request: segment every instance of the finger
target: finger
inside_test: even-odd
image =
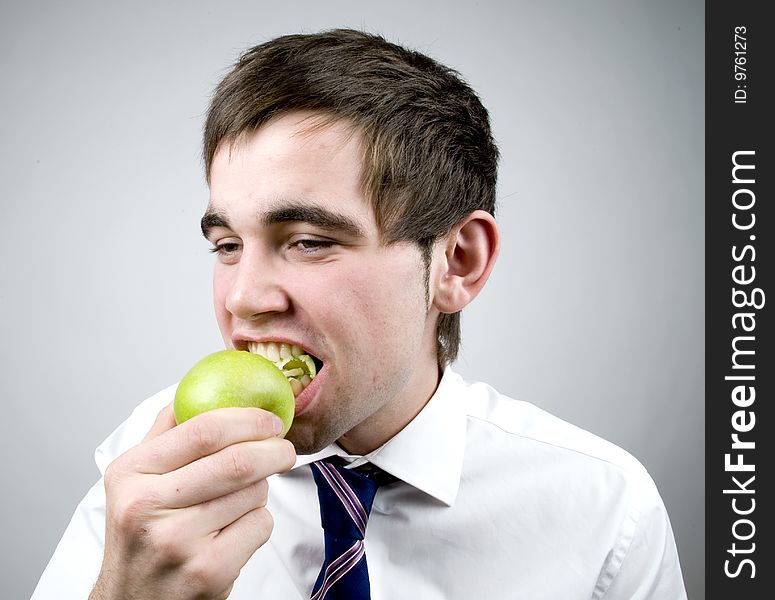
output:
[[[176,426],[173,408],[173,404],[171,402],[161,410],[158,414],[153,425],[144,438],[143,441],[147,441],[156,437],[162,433],[171,429]]]
[[[187,561],[185,568],[188,580],[194,582],[204,582],[207,592],[201,597],[214,598],[226,598],[223,594],[229,590],[248,560],[260,546],[268,540],[273,526],[272,518],[266,508],[258,508],[244,515],[228,527],[209,539],[209,543],[204,546]]]
[[[251,557],[270,537],[274,524],[273,519],[267,508],[263,507],[252,510],[230,525],[222,530],[213,540],[215,553],[228,559],[230,563],[242,567]]]
[[[291,442],[278,438],[271,438],[255,442],[243,442],[229,446],[216,453],[202,458],[161,476],[155,483],[156,490],[165,505],[171,508],[182,508],[213,500],[244,488],[273,474],[287,471],[294,465],[296,456]]]
[[[277,435],[282,429],[282,422],[273,414],[257,408],[225,408],[208,411],[196,416],[175,427],[163,431],[164,423],[160,424],[157,430],[156,423],[152,431],[161,431],[156,437],[148,437],[146,442],[132,449],[127,461],[135,469],[143,473],[156,474],[167,473],[236,443],[266,439]],[[159,419],[167,418],[160,415]]]
[[[252,510],[266,506],[268,495],[268,484],[266,480],[261,480],[249,486],[227,495],[177,511],[181,518],[177,519],[175,525],[176,530],[183,530],[197,538],[213,536]]]

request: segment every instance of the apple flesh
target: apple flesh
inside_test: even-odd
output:
[[[244,351],[224,350],[207,356],[194,365],[182,378],[177,388],[173,405],[176,422],[179,424],[203,412],[217,408],[234,407],[255,407],[270,411],[279,417],[284,423],[283,437],[287,432],[293,420],[295,406],[293,390],[285,375],[269,360],[259,355]]]

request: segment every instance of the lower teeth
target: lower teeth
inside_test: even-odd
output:
[[[311,382],[317,374],[317,369],[313,358],[307,354],[298,346],[272,342],[262,343],[251,343],[248,346],[249,351],[263,356],[271,361],[281,370],[288,380],[292,388],[294,396],[298,396]]]
[[[316,375],[316,367],[312,358],[304,353],[293,357],[275,362],[278,367],[288,379],[292,386],[295,395],[298,396],[309,384]]]
[[[297,379],[293,377],[288,379],[291,386],[293,393],[295,397],[299,395],[305,388],[303,384]]]

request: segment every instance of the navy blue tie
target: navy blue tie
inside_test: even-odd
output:
[[[311,594],[311,600],[370,600],[370,586],[363,539],[369,515],[378,486],[391,480],[391,476],[381,477],[370,477],[327,461],[319,461],[311,464],[312,473],[317,485],[320,503],[321,523],[324,530],[325,546],[325,560]]]

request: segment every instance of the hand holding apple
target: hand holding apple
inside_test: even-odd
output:
[[[145,439],[112,462],[105,473],[106,511],[105,549],[101,573],[90,596],[90,600],[138,600],[150,598],[226,598],[240,570],[257,549],[267,541],[272,530],[272,519],[266,507],[268,488],[267,477],[289,470],[297,459],[293,445],[279,436],[291,424],[286,420],[284,427],[268,411],[255,408],[225,408],[207,411],[178,425],[171,404],[162,411]],[[287,397],[288,384],[271,363],[270,386],[261,389],[280,392],[279,396],[269,394],[287,418],[293,414],[293,396]],[[205,368],[184,387],[183,395],[205,391],[223,379],[224,369]],[[237,384],[238,398],[253,378],[225,378]]]

